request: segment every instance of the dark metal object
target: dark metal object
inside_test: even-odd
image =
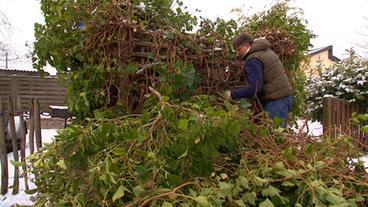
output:
[[[64,106],[50,106],[51,110],[51,114],[50,114],[52,118],[64,118],[64,128],[66,128],[67,124],[67,120],[72,117],[72,115],[70,111],[69,112],[68,107]]]

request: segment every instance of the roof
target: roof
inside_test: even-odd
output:
[[[20,75],[34,75],[38,76],[41,74],[38,71],[34,70],[28,70],[12,69],[8,69],[0,68],[0,74],[11,75],[15,74]],[[44,72],[44,75],[49,75],[49,73],[48,72]]]
[[[337,62],[341,61],[340,59],[333,55],[333,47],[334,46],[330,45],[329,46],[317,48],[313,49],[308,51],[308,54],[311,56],[327,51],[328,51],[328,55],[329,59],[335,62]]]

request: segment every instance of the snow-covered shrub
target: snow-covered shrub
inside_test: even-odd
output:
[[[322,73],[321,77],[314,77],[307,81],[307,91],[308,95],[306,103],[307,105],[307,110],[314,120],[321,120],[322,116],[322,101],[323,97],[334,97],[345,100],[351,103],[355,103],[367,106],[368,104],[368,60],[357,55],[352,51],[350,57],[333,66]]]

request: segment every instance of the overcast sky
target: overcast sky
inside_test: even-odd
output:
[[[308,26],[318,37],[312,41],[315,48],[331,45],[334,47],[334,53],[337,57],[342,58],[346,56],[345,50],[352,47],[356,48],[361,55],[367,57],[367,53],[360,49],[357,45],[368,41],[368,37],[363,36],[368,34],[368,22],[367,18],[368,0],[295,0],[291,0],[292,5],[300,8],[304,10],[304,17],[308,22]],[[40,10],[40,0],[0,0],[0,9],[9,19],[13,26],[13,30],[7,38],[6,36],[6,42],[10,44],[12,48],[16,48],[18,54],[22,56],[27,50],[24,43],[34,41],[33,30],[33,26],[35,22],[43,22],[43,17]],[[275,0],[212,0],[183,0],[184,4],[188,6],[189,10],[194,14],[196,14],[213,19],[217,17],[228,19],[235,16],[230,12],[234,8],[243,8],[247,15],[255,13],[270,7]],[[28,63],[26,67],[31,67],[30,61],[23,61],[19,63],[9,63],[10,68],[20,67],[18,65]],[[0,57],[0,67],[4,66],[4,57]],[[200,9],[202,13],[195,13],[195,9]],[[0,37],[3,42],[5,37]]]
[[[368,40],[363,34],[368,34],[368,22],[367,18],[368,0],[291,0],[291,5],[303,9],[304,13],[303,18],[307,20],[308,24],[308,28],[312,30],[318,37],[312,41],[315,48],[333,45],[335,55],[341,58],[347,55],[346,54],[345,50],[354,47],[363,55],[365,53],[356,45],[365,43],[363,42]],[[202,16],[213,18],[219,17],[226,18],[234,18],[234,14],[230,14],[233,8],[241,8],[246,12],[247,16],[257,12],[262,11],[270,7],[276,0],[228,0],[224,1],[202,0],[182,0],[194,14],[196,8],[200,9]]]

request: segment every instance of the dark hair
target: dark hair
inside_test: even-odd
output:
[[[253,38],[247,34],[245,33],[241,33],[241,34],[234,38],[233,42],[233,46],[235,50],[236,49],[240,47],[241,46],[246,43],[251,44],[253,43]]]

